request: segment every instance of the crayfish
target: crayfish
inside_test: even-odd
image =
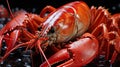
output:
[[[38,52],[39,52],[44,56],[45,60],[40,66],[41,67],[46,67],[62,61],[62,62],[64,62],[59,65],[56,66],[61,67],[77,67],[84,66],[89,63],[93,61],[94,59],[99,57],[101,55],[105,55],[106,60],[111,60],[110,64],[113,64],[116,59],[117,56],[120,52],[120,13],[112,15],[108,12],[108,10],[102,7],[95,8],[97,7],[92,6],[90,9],[88,6],[85,2],[81,1],[75,1],[62,6],[58,8],[57,9],[51,6],[48,6],[43,9],[39,15],[26,12],[22,12],[16,16],[9,22],[0,30],[0,49],[2,46],[2,41],[4,40],[6,44],[7,48],[5,53],[3,57],[0,58],[0,62],[1,61],[5,60],[10,53],[20,47],[26,47],[26,51],[28,49],[33,49],[33,48]],[[44,53],[48,46],[52,48],[51,51],[55,51],[56,53],[50,57],[47,57]]]

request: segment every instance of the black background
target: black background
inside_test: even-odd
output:
[[[9,0],[9,5],[10,3],[11,8],[15,8],[18,7],[26,10],[30,12],[31,12],[34,7],[36,9],[36,13],[40,13],[41,9],[43,9],[45,6],[50,5],[56,8],[57,8],[63,5],[64,4],[74,1],[78,1],[76,0]],[[97,7],[100,6],[102,6],[109,10],[109,12],[113,14],[114,13],[119,13],[120,11],[120,0],[82,0],[80,1],[85,1],[89,6],[90,7],[93,5]],[[0,0],[0,4],[4,4],[4,5],[7,9],[7,5],[6,0]]]

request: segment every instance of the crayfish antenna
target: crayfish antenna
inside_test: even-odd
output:
[[[14,18],[14,16],[11,10],[8,0],[6,0],[9,11],[12,18]]]
[[[13,11],[12,13],[11,8],[8,0],[6,0],[9,11],[12,19],[14,19],[16,17],[13,15]],[[19,22],[17,23],[20,24],[19,21],[18,21],[15,19],[17,21],[15,22]]]
[[[41,40],[40,38],[37,42],[37,46],[39,50],[43,56],[45,60],[49,67],[51,67],[50,63],[49,62],[42,49],[40,46],[41,45],[41,41],[44,39]]]

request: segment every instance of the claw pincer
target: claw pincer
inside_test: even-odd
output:
[[[49,58],[48,60],[51,65],[57,63],[61,61],[65,61],[66,59],[66,62],[58,66],[59,67],[63,67],[63,66],[67,67],[71,67],[75,66],[76,67],[85,65],[92,61],[96,56],[98,52],[98,42],[96,38],[92,35],[88,33],[87,33],[83,35],[79,40],[68,45],[68,47],[59,51]],[[45,61],[40,67],[46,67],[48,65]]]

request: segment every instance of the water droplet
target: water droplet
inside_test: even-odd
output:
[[[112,10],[116,10],[116,7],[114,6],[113,5]]]
[[[22,60],[19,58],[15,61],[18,62]]]
[[[6,67],[13,67],[9,64],[7,64]]]
[[[3,24],[0,24],[0,29],[4,28],[3,27]]]
[[[36,10],[34,7],[32,10],[33,14]]]
[[[17,7],[16,6],[15,11],[18,11],[20,9]]]
[[[5,63],[3,62],[4,61],[0,62],[0,64],[1,64]]]

